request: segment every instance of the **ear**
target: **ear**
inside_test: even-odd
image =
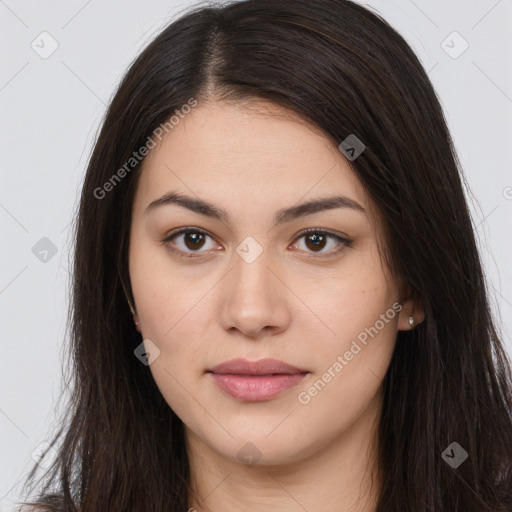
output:
[[[140,322],[138,315],[135,312],[134,306],[132,304],[126,293],[125,292],[126,298],[133,316],[133,320],[135,324],[135,329],[136,327],[137,332],[141,333]]]
[[[411,330],[424,321],[425,318],[424,309],[420,301],[411,298],[410,288],[408,286],[403,288],[404,292],[400,301],[402,308],[400,311],[398,319],[398,329],[404,331]],[[411,326],[410,319],[412,316],[413,322]]]
[[[128,298],[127,296],[127,301],[129,305],[130,310],[132,314],[132,315],[136,315],[134,307],[131,302]]]

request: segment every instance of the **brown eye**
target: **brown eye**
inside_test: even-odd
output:
[[[160,242],[164,245],[167,245],[171,251],[181,256],[188,258],[201,256],[210,251],[202,250],[207,244],[207,240],[209,239],[213,241],[212,237],[202,230],[198,228],[184,228],[168,235]],[[219,246],[211,242],[211,249]]]
[[[309,257],[316,258],[328,257],[343,251],[345,247],[349,247],[352,241],[347,238],[319,229],[310,229],[301,233],[297,239],[298,240],[304,239],[305,252],[309,253]],[[302,250],[299,243],[296,242],[292,245],[298,247]],[[331,250],[324,251],[322,250],[330,245]],[[333,241],[330,244],[329,241]]]

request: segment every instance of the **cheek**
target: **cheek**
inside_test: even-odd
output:
[[[158,247],[156,242],[144,241],[141,236],[141,242],[134,240],[133,246],[130,250],[130,278],[133,292],[136,302],[138,315],[140,319],[144,335],[149,338],[154,337],[162,341],[172,334],[173,327],[184,314],[192,307],[191,286],[185,283],[169,264],[169,259],[165,257],[165,251]]]
[[[302,389],[298,398],[303,408],[305,428],[325,432],[327,438],[347,429],[378,399],[378,394],[391,360],[396,340],[398,315],[401,306],[387,293],[385,287],[377,288],[375,286],[370,289],[371,293],[365,288],[359,289],[359,293],[348,300],[338,286],[336,293],[325,299],[329,301],[337,300],[340,305],[337,315],[332,318],[330,326],[335,333],[321,338],[321,343],[315,344],[313,359],[316,363],[316,371]],[[346,291],[352,293],[357,287],[352,288],[348,287]],[[325,423],[325,418],[329,418],[329,422]]]
[[[161,366],[162,379],[166,379],[164,369],[175,374],[189,374],[188,369],[196,365],[205,342],[205,323],[212,306],[205,294],[214,284],[197,279],[169,263],[169,259],[162,250],[149,247],[144,248],[141,243],[141,247],[133,250],[130,257],[130,274],[133,292],[137,305],[137,311],[141,324],[143,336],[156,344],[161,352],[159,359],[150,366],[152,370]],[[173,381],[167,377],[171,386]]]
[[[306,393],[315,400],[318,408],[322,404],[337,403],[347,411],[352,411],[368,402],[377,391],[390,363],[396,340],[398,316],[401,307],[398,302],[398,295],[393,288],[388,285],[389,280],[378,261],[365,259],[363,255],[347,264],[343,272],[331,277],[314,297],[310,294],[305,300],[315,304],[311,309],[319,312],[319,316],[322,320],[322,335],[316,338],[322,341],[315,344],[315,359],[318,363],[316,374],[309,384],[315,387],[306,389]],[[300,328],[306,332],[308,328],[305,322]],[[323,397],[316,401],[317,394]]]
[[[384,272],[379,263],[373,259],[372,254],[354,253],[345,262],[340,271],[331,274],[325,279],[319,282],[317,286],[310,286],[303,288],[306,292],[302,294],[303,300],[314,312],[318,312],[318,318],[323,322],[323,333],[332,339],[341,341],[354,338],[363,330],[372,326],[393,304],[399,297],[389,285],[389,277]]]

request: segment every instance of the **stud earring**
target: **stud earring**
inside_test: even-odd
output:
[[[135,327],[138,332],[141,333],[140,324],[137,320],[137,316],[135,315],[133,315],[133,317],[134,323],[136,327]]]
[[[414,320],[412,316],[410,316],[409,319],[409,325],[412,326],[414,322]]]

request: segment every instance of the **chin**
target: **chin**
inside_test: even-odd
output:
[[[304,438],[300,439],[296,439],[288,433],[283,431],[279,434],[276,432],[269,435],[259,434],[248,431],[243,434],[232,432],[235,438],[211,439],[207,442],[214,450],[224,457],[247,466],[275,466],[295,463],[315,453],[317,448],[316,443],[304,445]]]

